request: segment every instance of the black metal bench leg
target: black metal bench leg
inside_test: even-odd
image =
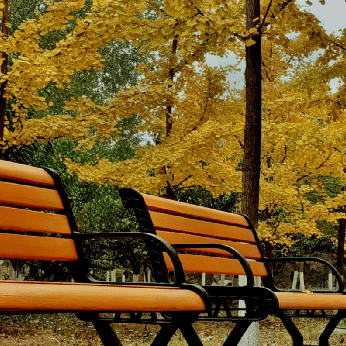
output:
[[[238,345],[239,342],[246,331],[251,324],[253,322],[249,321],[244,321],[240,322],[237,322],[230,334],[224,343],[223,346],[233,346]]]
[[[167,325],[162,325],[160,330],[155,338],[152,343],[151,346],[163,346],[167,345],[178,328],[179,327],[175,324],[165,324]]]
[[[280,318],[284,325],[286,329],[292,338],[293,342],[293,346],[302,346],[304,345],[303,338],[302,334],[300,332],[290,317],[285,317],[281,316]]]
[[[327,346],[329,345],[329,341],[328,341],[331,335],[337,326],[340,321],[343,317],[344,316],[337,315],[334,317],[332,317],[326,326],[324,330],[320,336],[319,341],[319,346]]]
[[[94,321],[92,321],[93,324],[104,346],[123,346],[116,334],[113,330],[111,326],[108,322]]]
[[[199,337],[194,329],[191,324],[185,324],[183,325],[179,325],[179,329],[180,329],[186,341],[189,346],[203,346],[203,345]]]

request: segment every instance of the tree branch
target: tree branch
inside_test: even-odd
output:
[[[282,165],[287,157],[287,145],[285,145],[285,154],[281,162]]]
[[[178,184],[174,185],[175,192],[177,189],[178,191],[178,187],[182,185],[182,184],[193,176],[194,175],[190,174]]]
[[[330,158],[334,152],[333,152],[324,160],[325,161],[321,163],[315,170],[317,170],[321,168]],[[309,172],[310,173],[304,175],[297,180],[296,179],[296,183],[297,183],[306,177],[308,177],[312,172],[313,171]]]
[[[238,142],[241,148],[244,149],[244,145],[236,135],[234,135],[234,136]]]
[[[271,78],[269,76],[266,66],[263,61],[262,59],[262,65],[264,69],[266,75],[269,82],[272,82]]]
[[[270,2],[267,8],[265,15],[264,15],[262,23],[259,25],[258,30],[260,32],[264,24],[268,14],[271,6],[272,4],[272,0],[270,0]]]
[[[192,19],[198,15],[205,16],[205,14],[203,14],[195,5],[195,8],[197,12],[192,18]]]

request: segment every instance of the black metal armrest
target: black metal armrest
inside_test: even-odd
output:
[[[221,249],[230,253],[231,254],[239,261],[243,268],[246,276],[247,276],[247,283],[246,287],[254,287],[254,276],[251,268],[248,262],[244,256],[237,250],[232,247],[226,245],[220,244],[211,243],[209,244],[170,244],[172,245],[174,249],[185,248],[189,249],[198,248],[216,248]]]
[[[162,251],[166,252],[169,256],[173,264],[175,272],[175,280],[174,285],[182,285],[185,281],[185,276],[182,264],[175,250],[168,242],[156,235],[147,233],[123,232],[114,232],[92,233],[79,233],[75,232],[74,234],[78,240],[97,239],[105,238],[110,239],[132,238],[139,239],[143,239],[152,241],[161,248]]]
[[[317,257],[275,257],[273,258],[264,258],[265,263],[266,262],[281,262],[285,261],[290,262],[307,262],[309,261],[322,263],[328,267],[336,277],[338,282],[339,290],[342,293],[344,289],[344,285],[342,279],[340,275],[334,266],[333,266],[328,262],[324,260]]]

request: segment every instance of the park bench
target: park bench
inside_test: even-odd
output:
[[[54,171],[0,160],[0,259],[60,261],[66,264],[74,278],[75,282],[0,281],[0,314],[61,313],[76,313],[77,317],[92,322],[105,346],[118,346],[122,345],[110,323],[119,322],[160,324],[161,328],[151,345],[167,345],[175,330],[179,328],[189,345],[201,345],[192,326],[199,312],[208,310],[209,302],[208,296],[203,288],[184,283],[184,273],[174,249],[167,242],[152,234],[132,233],[94,233],[83,234],[78,232],[73,214],[59,177]],[[134,238],[144,238],[149,245],[155,243],[157,249],[168,254],[174,264],[175,281],[171,283],[109,283],[99,282],[91,277],[86,264],[82,245],[83,241],[97,238],[113,239]],[[163,319],[157,318],[157,311],[168,316]]]
[[[143,232],[157,235],[168,242],[177,250],[185,272],[198,273],[208,273],[232,275],[246,275],[248,284],[244,287],[227,287],[203,286],[209,294],[212,304],[210,311],[200,313],[199,320],[236,319],[232,312],[237,313],[237,307],[231,303],[234,299],[243,297],[254,292],[253,281],[254,276],[261,278],[262,284],[271,294],[266,291],[256,291],[257,296],[265,300],[270,313],[279,317],[291,336],[295,346],[304,345],[303,337],[293,321],[292,317],[326,318],[330,319],[319,338],[319,345],[327,346],[329,338],[341,319],[346,317],[346,297],[342,280],[337,271],[327,262],[321,259],[309,257],[293,258],[288,257],[267,259],[263,256],[260,243],[256,233],[248,219],[244,216],[211,209],[140,193],[130,188],[125,188],[119,190],[124,206],[133,210],[140,228]],[[315,261],[324,265],[335,274],[338,284],[338,291],[295,292],[280,290],[275,286],[270,267],[270,261],[298,261],[302,262]],[[169,270],[173,270],[173,264],[164,253],[161,258],[156,257],[157,261],[152,263],[152,269],[160,279],[165,280],[161,276],[162,266],[167,266]],[[247,329],[244,321],[235,337],[235,341]],[[257,304],[257,309],[263,309],[263,305]],[[247,300],[246,305],[251,305],[251,300]]]

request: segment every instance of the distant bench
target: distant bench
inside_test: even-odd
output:
[[[177,255],[170,245],[153,234],[129,233],[89,233],[83,234],[78,232],[72,211],[58,175],[54,171],[0,160],[0,259],[42,260],[64,262],[69,268],[76,283],[22,281],[0,281],[0,314],[16,314],[73,312],[81,319],[92,322],[105,346],[119,346],[123,345],[109,323],[120,322],[160,324],[161,329],[151,345],[166,345],[176,330],[180,329],[189,345],[202,345],[191,326],[200,312],[207,311],[210,304],[207,292],[203,288],[184,283],[184,273]],[[172,283],[137,284],[107,283],[98,282],[91,277],[86,266],[82,245],[83,240],[96,238],[114,239],[133,238],[146,239],[149,245],[155,243],[155,248],[166,252],[173,262],[176,280]],[[168,315],[164,320],[156,318],[156,311]],[[113,313],[115,317],[102,317],[99,313]]]
[[[142,232],[155,234],[164,239],[177,250],[185,272],[210,273],[232,275],[247,275],[247,287],[230,287],[202,286],[208,293],[212,302],[212,308],[206,313],[200,313],[199,320],[237,320],[238,310],[235,300],[245,300],[246,314],[249,318],[262,317],[269,311],[280,318],[293,339],[294,346],[303,345],[303,337],[293,322],[291,317],[330,318],[329,322],[320,336],[319,345],[327,346],[329,338],[341,319],[346,317],[346,297],[342,280],[337,271],[327,262],[321,259],[308,257],[294,258],[275,258],[269,260],[263,256],[260,243],[255,231],[246,217],[241,215],[233,214],[140,193],[132,189],[127,188],[119,190],[124,206],[133,209]],[[335,274],[339,287],[337,292],[326,291],[310,292],[289,292],[281,290],[275,287],[269,265],[270,261],[316,261],[325,265]],[[174,269],[171,261],[165,254],[160,257],[156,255],[156,261],[152,262],[152,269],[157,278],[164,280],[162,267],[167,266],[170,271]],[[235,345],[244,333],[251,321],[240,320],[228,339],[229,345]],[[253,286],[254,276],[261,277],[264,287],[258,288]]]

